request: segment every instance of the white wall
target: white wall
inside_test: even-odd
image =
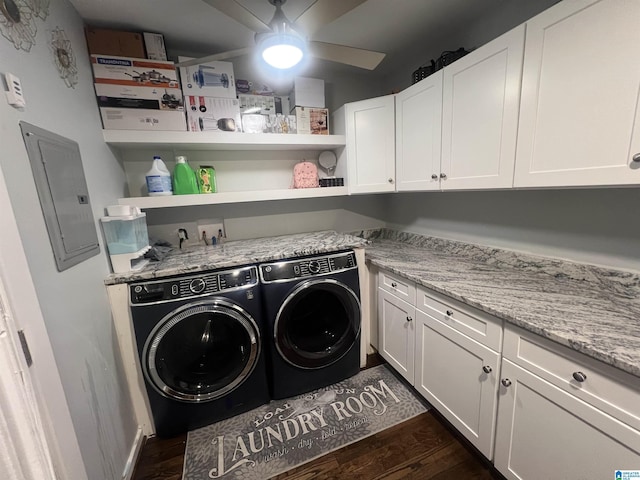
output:
[[[0,164],[12,205],[3,204],[2,208],[12,208],[50,340],[87,474],[92,479],[120,479],[136,430],[136,426],[120,363],[103,279],[109,272],[104,245],[101,241],[101,253],[63,272],[57,272],[18,121],[23,120],[79,142],[96,224],[105,206],[124,194],[125,181],[123,171],[101,138],[101,124],[96,106],[88,57],[85,45],[82,21],[67,0],[52,0],[47,21],[36,20],[37,32],[36,43],[28,53],[14,48],[4,37],[0,37],[0,73],[10,72],[20,77],[27,102],[27,108],[21,112],[7,105],[3,96],[0,100],[0,134],[2,149]],[[78,64],[79,81],[75,88],[67,88],[55,67],[49,43],[51,32],[56,26],[65,29]]]
[[[389,195],[383,217],[389,227],[407,231],[558,258],[628,270],[640,271],[640,257],[638,250],[640,235],[640,212],[634,207],[640,200],[640,191],[636,188],[517,191],[410,193]]]

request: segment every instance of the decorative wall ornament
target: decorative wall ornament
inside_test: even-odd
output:
[[[48,17],[49,13],[49,8],[50,0],[26,0],[26,2],[33,14],[35,16],[39,18],[43,21]]]
[[[35,18],[29,4],[26,0],[0,0],[0,34],[14,44],[16,49],[21,49],[28,52],[35,43],[35,37],[37,32],[37,28],[35,24]],[[42,0],[40,3],[46,2],[48,15],[48,0]],[[40,0],[29,0],[37,2]]]
[[[64,30],[58,27],[52,31],[50,43],[54,62],[61,76],[68,88],[74,88],[78,81],[78,73],[75,56],[72,49],[71,44]]]

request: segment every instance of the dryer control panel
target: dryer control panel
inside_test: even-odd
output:
[[[258,276],[257,267],[253,266],[214,272],[203,272],[202,274],[171,278],[160,280],[133,283],[129,285],[130,305],[138,305],[161,302],[213,294],[234,289],[251,287],[258,284]]]
[[[259,265],[262,282],[267,283],[314,276],[319,276],[329,274],[333,272],[357,268],[357,265],[354,252],[350,251],[341,253],[309,258],[303,258]]]

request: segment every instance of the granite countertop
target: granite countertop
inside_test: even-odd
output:
[[[372,242],[366,249],[366,258],[373,264],[523,328],[640,377],[640,274],[614,270],[485,247],[388,230],[368,232],[365,236]]]
[[[319,254],[364,246],[368,242],[361,238],[348,234],[331,231],[316,232],[245,240],[230,241],[217,246],[199,246],[189,247],[182,250],[176,249],[161,261],[152,261],[140,270],[131,272],[112,274],[105,279],[105,285],[111,285],[166,277],[176,275],[193,273],[293,257]]]

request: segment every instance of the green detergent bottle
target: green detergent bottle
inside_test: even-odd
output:
[[[195,194],[199,193],[198,182],[194,171],[187,162],[185,156],[176,156],[176,163],[173,174],[173,193],[178,195],[185,194]]]

